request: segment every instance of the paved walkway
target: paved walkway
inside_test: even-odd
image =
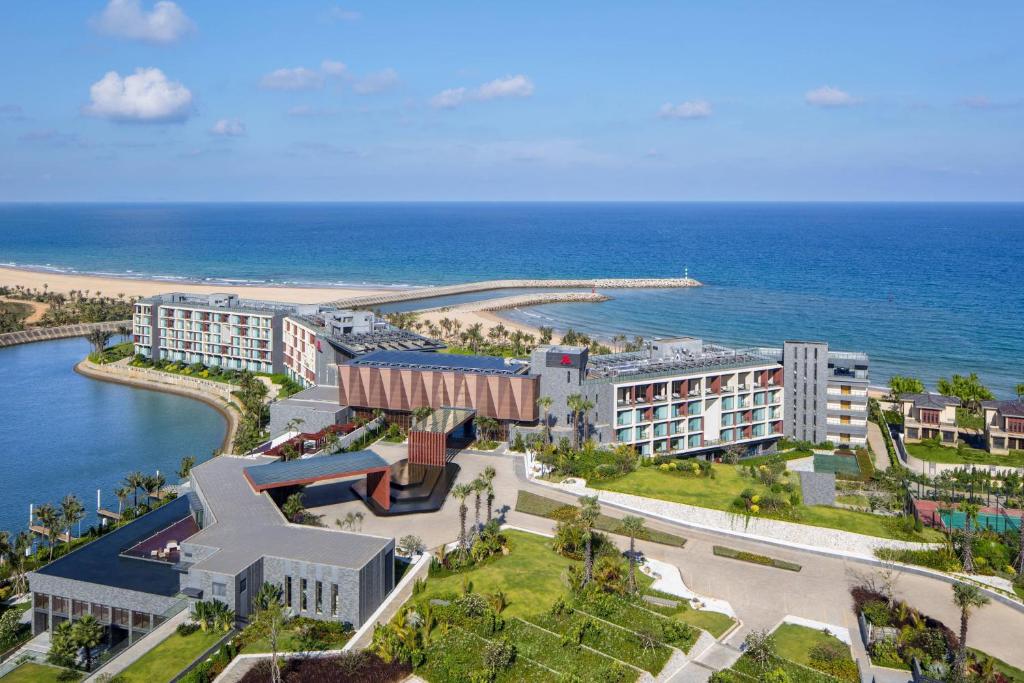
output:
[[[772,629],[788,614],[847,628],[853,634],[859,633],[852,609],[849,589],[878,568],[850,558],[834,557],[744,538],[726,536],[714,531],[695,529],[648,517],[647,527],[681,535],[689,540],[683,549],[638,540],[637,546],[646,556],[678,566],[687,587],[697,593],[729,601],[744,626],[728,638],[728,644],[738,646],[751,629]],[[455,460],[462,467],[457,483],[471,481],[487,466],[495,466],[495,513],[511,525],[550,534],[555,526],[554,521],[514,511],[518,490],[525,490],[571,504],[578,502],[575,496],[526,481],[515,475],[518,457],[487,455],[464,451]],[[1024,666],[1024,648],[1020,648],[1020,634],[1024,628],[1024,615],[1012,607],[995,602],[977,611],[971,622],[969,643],[1016,666]],[[458,535],[458,502],[451,496],[439,512],[392,518],[378,518],[367,514],[362,531],[400,537],[406,534],[419,535],[430,549],[449,542]],[[902,572],[896,586],[897,596],[954,628],[959,622],[959,614],[952,602],[951,585],[937,578]],[[790,572],[713,555],[712,545],[723,545],[801,564],[801,572]],[[353,496],[351,501],[314,508],[318,488],[340,485],[326,484],[307,488],[307,502],[315,513],[325,514],[324,522],[331,526],[348,511],[366,512],[362,502]],[[390,462],[404,457],[404,445],[376,444],[372,448]],[[866,656],[859,637],[855,637],[853,647],[859,659]],[[627,513],[605,505],[603,513],[620,518]],[[474,519],[474,498],[467,499],[469,524]],[[481,507],[481,517],[486,516],[486,503]],[[615,537],[623,547],[626,539]],[[336,489],[333,498],[342,493]]]
[[[867,429],[867,436],[869,444],[873,453],[875,466],[880,471],[887,470],[890,466],[890,461],[882,432],[878,425],[868,420]]]

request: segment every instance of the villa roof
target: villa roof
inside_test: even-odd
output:
[[[169,597],[176,596],[179,591],[179,576],[171,564],[126,556],[122,553],[142,541],[190,516],[189,498],[182,496],[116,529],[39,569],[33,573]]]
[[[267,493],[255,493],[245,477],[244,470],[252,466],[274,462],[273,458],[262,456],[253,458],[221,455],[192,469],[192,480],[208,517],[206,526],[185,543],[215,549],[211,555],[197,562],[195,568],[212,572],[236,575],[262,557],[274,557],[355,569],[360,569],[394,543],[394,539],[289,523]]]
[[[985,408],[995,409],[1001,415],[1005,417],[1024,417],[1024,400],[1001,400],[983,401],[981,405]]]
[[[941,409],[951,406],[960,406],[961,402],[959,398],[931,393],[920,393],[918,394],[900,394],[900,400],[906,402],[912,402],[915,408],[922,408]]]

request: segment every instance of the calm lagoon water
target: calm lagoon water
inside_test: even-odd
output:
[[[126,275],[164,276],[173,279],[393,285],[441,284],[505,277],[671,277],[688,271],[707,286],[694,290],[610,291],[611,303],[553,305],[511,313],[527,321],[601,334],[692,335],[734,345],[778,345],[790,338],[824,339],[835,348],[866,351],[872,358],[872,380],[881,385],[893,373],[916,374],[932,385],[939,376],[975,371],[1002,397],[1024,380],[1024,204],[982,204],[702,203],[692,204],[512,203],[478,204],[314,204],[0,205],[0,262]]]
[[[3,448],[0,452],[0,528],[14,532],[26,529],[30,503],[58,503],[63,496],[74,492],[88,511],[82,527],[95,522],[96,490],[101,488],[104,506],[116,509],[117,501],[113,494],[127,472],[138,470],[151,475],[158,470],[174,483],[181,457],[194,454],[200,462],[209,458],[224,438],[225,419],[211,407],[188,398],[89,379],[74,372],[72,367],[88,353],[88,343],[80,338],[0,348],[0,385],[0,431],[3,435]]]

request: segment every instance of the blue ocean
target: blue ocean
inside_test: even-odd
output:
[[[614,300],[607,303],[551,305],[509,313],[520,320],[599,334],[692,335],[732,345],[779,345],[785,339],[825,339],[835,348],[866,351],[872,358],[872,380],[880,385],[893,373],[914,374],[931,384],[939,377],[975,371],[1000,396],[1010,396],[1016,383],[1024,382],[1024,204],[660,203],[416,203],[410,204],[318,204],[0,205],[0,263],[132,276],[290,284],[426,285],[509,277],[672,277],[688,272],[707,286],[690,290],[608,291]]]

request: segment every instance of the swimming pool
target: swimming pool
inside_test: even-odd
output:
[[[860,475],[860,470],[856,456],[846,456],[842,455],[818,453],[814,455],[814,472],[841,473],[855,475]]]

